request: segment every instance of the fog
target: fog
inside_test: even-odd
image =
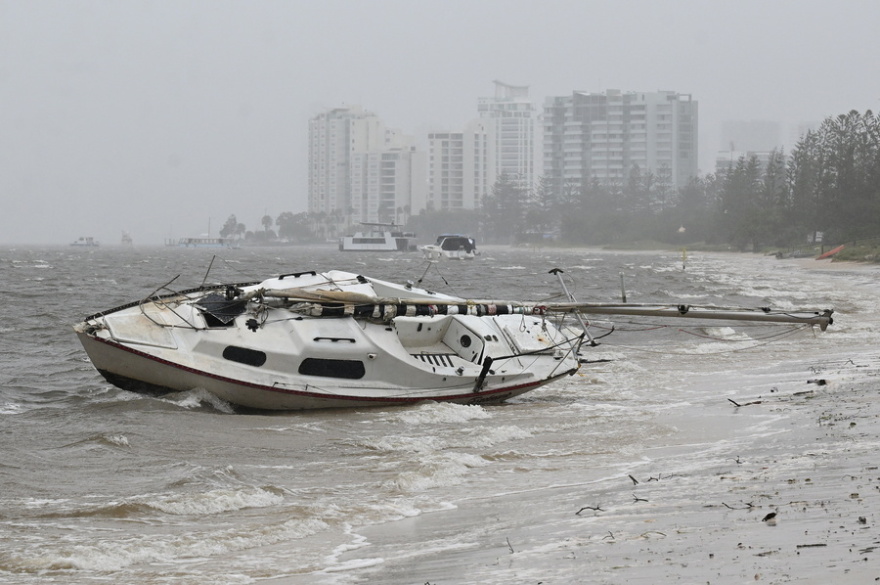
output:
[[[433,129],[456,129],[477,116],[477,98],[494,95],[493,79],[530,87],[531,99],[540,107],[546,96],[570,94],[574,90],[674,91],[690,94],[700,103],[700,172],[712,172],[724,120],[775,120],[782,125],[787,150],[793,146],[792,128],[852,110],[880,109],[880,62],[876,54],[880,4],[875,1],[745,1],[734,2],[651,0],[620,2],[488,0],[431,2],[414,0],[344,1],[52,1],[0,0],[0,243],[66,244],[81,236],[92,236],[106,244],[118,244],[123,230],[130,232],[136,245],[161,244],[164,238],[216,233],[230,213],[254,230],[263,215],[306,211],[308,120],[323,110],[354,103],[378,114],[388,126],[418,137]]]

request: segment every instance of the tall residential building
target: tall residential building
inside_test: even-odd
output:
[[[782,138],[781,123],[767,120],[727,120],[722,123],[722,131],[720,151],[770,151],[781,148],[783,143]]]
[[[494,165],[493,172],[496,177],[504,173],[528,189],[533,185],[540,174],[540,141],[535,137],[539,127],[535,105],[529,100],[529,86],[515,86],[495,81],[495,94],[493,98],[486,97],[478,99],[478,110],[480,118],[485,124],[490,145],[494,152]]]
[[[472,121],[462,132],[433,132],[428,134],[428,185],[426,205],[428,209],[441,210],[478,209],[482,198],[489,192],[494,181],[494,151],[490,148],[489,137],[484,120]]]
[[[309,213],[336,214],[345,218],[346,223],[400,221],[400,212],[414,212],[424,207],[424,154],[416,150],[413,139],[387,128],[379,117],[357,106],[330,109],[309,121]]]
[[[409,215],[417,212],[424,208],[424,181],[425,177],[424,156],[413,147],[396,147],[377,151],[354,153],[351,162],[351,212],[352,222],[376,222],[405,224]]]
[[[608,90],[604,93],[573,92],[570,96],[546,98],[544,109],[544,173],[557,193],[562,193],[567,184],[584,185],[594,179],[606,183],[624,183],[635,166],[643,173],[650,172],[671,186],[681,186],[698,173],[698,104],[690,95],[667,91],[649,93]]]
[[[716,153],[715,174],[720,177],[726,175],[730,169],[735,168],[740,158],[748,160],[756,156],[761,168],[766,169],[773,151],[783,152],[785,148],[782,139],[781,124],[775,121],[763,120],[729,120],[722,123],[722,132],[721,149]]]
[[[773,151],[743,151],[732,150],[728,151],[720,151],[716,154],[715,167],[715,175],[720,178],[726,176],[728,172],[736,168],[740,160],[743,159],[748,162],[752,157],[756,157],[757,161],[762,169],[766,169],[771,157]]]

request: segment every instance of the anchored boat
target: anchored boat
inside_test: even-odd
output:
[[[410,251],[411,247],[410,240],[416,237],[413,233],[403,232],[397,224],[391,223],[360,223],[367,229],[339,238],[339,251],[369,252],[391,252],[398,251],[403,252]]]
[[[281,275],[261,282],[214,285],[160,294],[92,315],[73,327],[96,369],[111,383],[127,390],[155,392],[183,391],[201,387],[233,404],[249,408],[280,410],[410,404],[429,400],[471,404],[500,402],[576,372],[580,366],[579,350],[585,339],[595,345],[582,314],[607,314],[706,319],[735,319],[817,325],[824,329],[831,321],[831,312],[776,312],[769,309],[745,310],[685,306],[615,305],[579,303],[568,292],[568,302],[551,304],[489,300],[467,300],[408,285],[397,284],[344,271],[312,272]]]
[[[474,259],[478,253],[476,248],[476,244],[474,239],[468,236],[456,234],[444,234],[439,236],[434,244],[419,246],[418,250],[422,252],[426,259],[433,260],[439,260],[445,258],[467,260]]]

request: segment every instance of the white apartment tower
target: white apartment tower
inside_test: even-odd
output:
[[[594,179],[604,183],[624,183],[635,166],[643,173],[650,172],[671,186],[680,187],[698,173],[697,161],[698,103],[689,95],[666,91],[650,93],[608,90],[604,93],[573,92],[570,96],[546,98],[544,109],[544,173],[557,193],[561,193],[566,184],[583,185]]]
[[[514,180],[520,182],[523,187],[530,188],[540,174],[540,156],[537,151],[541,144],[536,138],[536,130],[538,129],[536,108],[529,98],[529,87],[509,85],[495,80],[495,96],[478,99],[478,110],[480,118],[486,125],[490,146],[494,154],[494,165],[493,172],[496,177],[504,173]]]
[[[491,151],[486,125],[483,120],[471,122],[462,132],[432,132],[428,134],[428,189],[426,205],[428,209],[440,210],[478,209],[483,197],[489,192],[494,181],[494,158]]]
[[[424,186],[425,180],[424,155],[415,149],[413,140],[387,128],[379,117],[355,105],[327,111],[309,120],[309,213],[337,214],[346,218],[347,223],[400,221],[400,212],[414,212],[424,207]]]

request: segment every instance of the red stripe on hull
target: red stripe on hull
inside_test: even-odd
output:
[[[452,402],[471,404],[486,404],[500,402],[526,392],[576,371],[570,370],[544,380],[511,386],[482,392],[433,396],[407,397],[390,397],[341,395],[311,392],[307,390],[293,390],[253,383],[226,377],[178,364],[114,342],[81,333],[86,347],[89,342],[98,342],[117,351],[125,352],[164,367],[210,381],[205,384],[189,384],[173,387],[128,377],[123,373],[95,364],[101,373],[109,372],[112,376],[174,391],[182,391],[202,386],[227,401],[241,406],[271,410],[291,410],[386,405],[409,405],[427,401]],[[229,396],[244,390],[254,390],[262,394],[243,396],[244,400]],[[274,396],[279,405],[272,406]],[[125,388],[121,384],[108,380],[115,385]],[[229,386],[225,390],[216,384]],[[301,398],[303,402],[298,404],[297,398]]]

